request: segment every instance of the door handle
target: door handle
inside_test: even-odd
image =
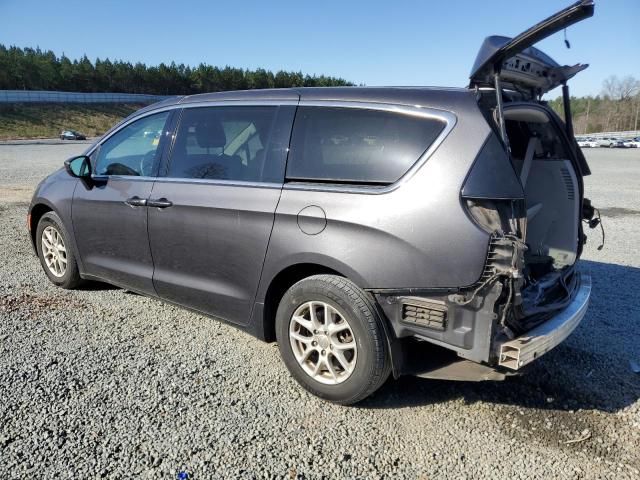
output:
[[[173,203],[165,198],[159,198],[161,199],[149,200],[145,204],[149,207],[164,208],[172,207]]]
[[[131,207],[142,207],[147,205],[147,200],[139,197],[137,196],[133,196],[135,197],[128,198],[124,203],[130,206]]]

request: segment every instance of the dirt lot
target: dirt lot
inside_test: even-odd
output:
[[[640,362],[640,307],[638,299],[640,280],[640,150],[586,150],[594,174],[586,180],[587,194],[602,211],[607,237],[606,247],[599,252],[600,232],[591,230],[583,264],[593,275],[592,305],[583,323],[565,343],[541,359],[528,375],[499,383],[468,384],[408,378],[388,382],[378,393],[357,407],[347,408],[323,403],[300,390],[280,363],[277,346],[265,344],[216,321],[118,289],[97,285],[76,292],[52,288],[31,251],[25,228],[25,215],[31,192],[39,180],[86,144],[0,145],[0,243],[5,250],[0,268],[0,476],[6,478],[166,477],[185,470],[194,478],[625,478],[640,478],[640,374],[632,373],[629,360]]]

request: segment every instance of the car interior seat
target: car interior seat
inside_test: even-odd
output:
[[[175,167],[170,167],[170,174],[184,178],[215,179],[236,179],[243,178],[243,167],[241,158],[236,155],[225,155],[224,150],[226,142],[226,136],[221,122],[219,118],[208,116],[202,116],[189,125],[182,125],[181,130],[185,133],[178,136],[171,162]]]

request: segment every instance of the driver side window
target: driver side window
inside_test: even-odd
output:
[[[100,145],[95,162],[95,175],[152,176],[160,153],[159,147],[169,113],[167,111],[145,117],[126,126]]]

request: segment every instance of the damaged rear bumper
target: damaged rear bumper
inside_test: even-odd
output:
[[[394,378],[403,375],[414,375],[431,378],[466,380],[500,380],[507,376],[522,373],[524,367],[565,340],[578,325],[586,313],[591,291],[591,277],[576,270],[568,303],[554,312],[550,318],[512,340],[497,332],[500,318],[495,306],[503,290],[501,281],[484,287],[482,294],[475,297],[474,301],[461,304],[455,301],[457,294],[431,294],[427,297],[418,296],[421,292],[412,291],[398,292],[373,292],[389,323],[390,347]]]
[[[591,280],[589,275],[583,274],[578,274],[578,289],[572,301],[565,308],[548,320],[529,331],[524,335],[497,345],[499,349],[499,356],[498,365],[513,370],[517,370],[532,362],[564,341],[580,323],[587,311],[591,290]]]

